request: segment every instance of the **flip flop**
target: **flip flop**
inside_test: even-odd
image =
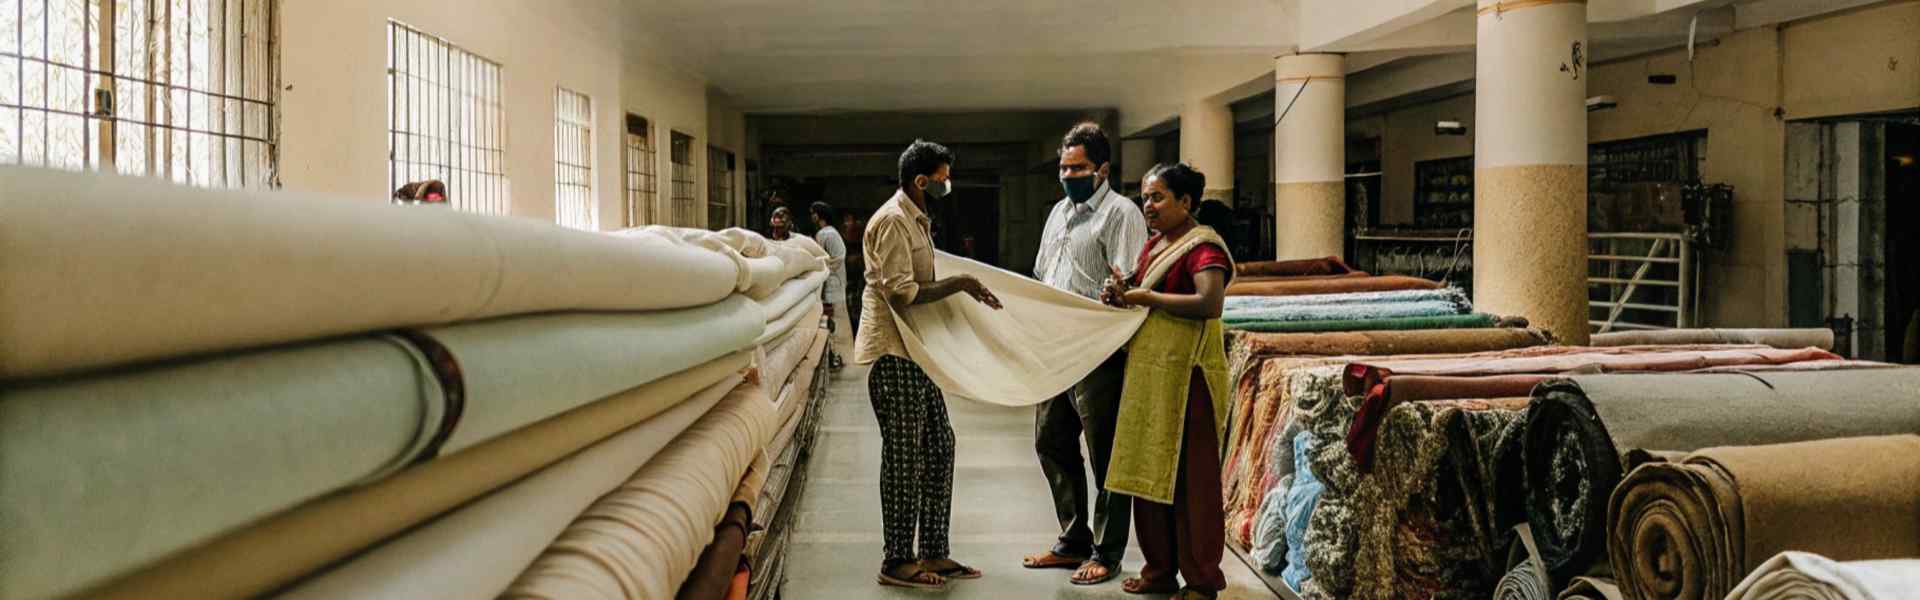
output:
[[[1095,561],[1084,562],[1069,580],[1075,585],[1088,586],[1103,584],[1120,576],[1121,572],[1117,565],[1108,565]],[[1081,578],[1081,572],[1089,565],[1098,565],[1105,568],[1105,574],[1096,578]]]
[[[883,570],[877,577],[877,583],[881,585],[914,589],[935,590],[943,590],[947,587],[945,578],[927,571],[916,563],[903,563],[894,567]],[[906,577],[897,576],[895,572]],[[910,567],[904,570],[900,567]]]
[[[1022,566],[1028,569],[1076,569],[1088,559],[1084,557],[1073,557],[1049,551],[1042,554],[1029,555],[1023,559]]]
[[[931,569],[929,572],[948,580],[966,580],[979,579],[983,576],[983,572],[978,569],[961,564],[956,561],[952,561],[955,566],[944,569]],[[926,568],[924,562],[921,567]]]

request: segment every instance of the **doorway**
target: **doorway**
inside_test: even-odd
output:
[[[1885,129],[1886,225],[1888,229],[1885,236],[1886,284],[1885,321],[1888,325],[1887,359],[1915,365],[1920,362],[1920,323],[1915,322],[1920,310],[1920,242],[1911,235],[1920,224],[1920,124],[1888,124]]]

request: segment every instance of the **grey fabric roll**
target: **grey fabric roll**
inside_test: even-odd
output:
[[[1625,473],[1621,456],[1631,448],[1686,451],[1715,446],[1747,446],[1836,438],[1920,432],[1920,369],[1866,369],[1829,372],[1780,371],[1733,374],[1629,374],[1576,376],[1540,384],[1528,412],[1524,449],[1528,516],[1539,539],[1543,558],[1555,582],[1564,582],[1605,557],[1606,503]]]
[[[465,412],[443,451],[452,453],[528,424],[751,346],[765,327],[760,311],[750,300],[737,296],[716,304],[690,309],[637,313],[570,313],[512,318],[433,329],[427,332],[456,354],[466,376]]]
[[[0,323],[0,379],[31,377],[401,327],[417,327],[559,310],[642,311],[698,306],[720,301],[733,291],[739,267],[724,255],[651,236],[628,238],[572,230],[533,220],[354,201],[331,195],[280,191],[220,190],[158,182],[152,178],[7,167],[0,173]]]
[[[1815,347],[1830,351],[1834,345],[1833,331],[1829,329],[1807,328],[1803,329],[1686,329],[1612,332],[1592,335],[1590,345],[1597,347],[1649,345],[1709,344],[1759,344],[1785,349]]]
[[[39,381],[0,388],[0,546],[0,598],[35,598],[66,594],[302,502],[394,470],[410,462],[439,425],[443,396],[426,364],[403,343],[389,338],[363,338],[177,363],[92,376]]]
[[[672,440],[712,408],[741,382],[738,376],[730,376],[675,407],[441,517],[286,591],[282,596],[291,599],[359,598],[426,598],[479,600],[497,597],[576,517],[598,498],[622,484]]]

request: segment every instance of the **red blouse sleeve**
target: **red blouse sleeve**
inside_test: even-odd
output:
[[[1186,271],[1191,274],[1196,274],[1206,269],[1216,268],[1225,270],[1229,283],[1233,275],[1233,268],[1232,263],[1227,253],[1217,246],[1210,244],[1202,244],[1189,252],[1185,258]]]

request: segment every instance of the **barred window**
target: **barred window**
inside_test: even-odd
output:
[[[684,227],[696,227],[700,226],[696,203],[696,176],[694,162],[692,158],[694,138],[676,131],[671,133],[672,186],[670,204],[670,223],[675,226]]]
[[[274,93],[277,72],[271,58],[275,17],[273,0],[0,0],[0,164],[19,164],[71,169],[96,169],[166,178],[176,182],[219,187],[265,186],[272,182],[275,158]]]
[[[396,21],[390,21],[388,69],[389,95],[389,187],[394,189],[413,181],[440,180],[446,183],[450,204],[460,210],[489,214],[509,214],[511,205],[509,181],[505,169],[505,135],[501,65],[463,49],[442,38],[418,31]]]
[[[655,205],[657,201],[656,158],[649,123],[645,118],[629,113],[626,117],[625,153],[625,194],[627,206],[627,226],[655,224]]]
[[[707,222],[710,229],[717,230],[735,226],[732,195],[733,183],[734,156],[729,152],[717,149],[709,149],[709,168],[707,209],[708,207]]]
[[[555,141],[555,180],[556,222],[564,226],[591,231],[598,228],[597,212],[592,193],[592,128],[593,110],[591,97],[561,87],[556,90]]]

